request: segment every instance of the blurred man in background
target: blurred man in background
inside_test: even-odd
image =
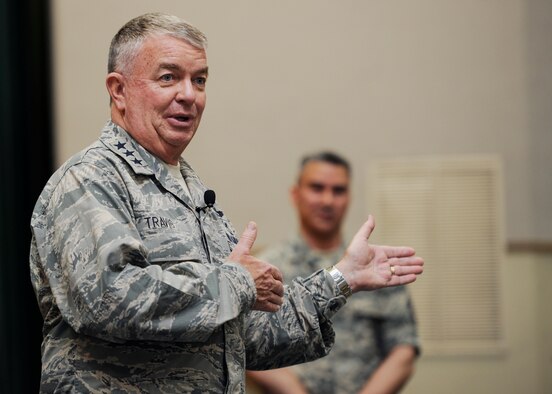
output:
[[[340,311],[334,321],[336,343],[329,355],[319,360],[298,366],[267,371],[249,371],[247,376],[267,393],[314,393],[318,394],[385,393],[397,393],[412,375],[419,347],[412,304],[406,288],[395,287],[362,294],[349,300],[347,307]],[[304,277],[338,259],[345,252],[345,244],[342,235],[342,225],[350,200],[350,188],[351,168],[346,160],[333,152],[323,152],[303,158],[297,182],[291,189],[291,197],[297,210],[300,227],[298,234],[291,239],[266,251],[259,257],[280,267],[286,281],[298,277]]]

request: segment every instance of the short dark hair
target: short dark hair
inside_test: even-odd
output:
[[[352,172],[351,167],[349,163],[345,158],[334,152],[328,151],[319,152],[307,155],[302,158],[300,164],[300,174],[306,165],[310,162],[316,161],[329,163],[335,165],[339,166],[343,166],[346,170],[348,176],[350,177]]]

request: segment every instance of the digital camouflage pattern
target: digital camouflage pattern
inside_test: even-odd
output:
[[[293,367],[294,371],[312,394],[348,394],[357,393],[394,346],[402,344],[412,344],[419,352],[419,346],[414,313],[407,289],[403,285],[374,291],[355,293],[347,302],[347,306],[339,311],[333,318],[333,326],[335,333],[335,344],[328,356],[315,361]],[[345,252],[345,245],[330,253],[323,253],[311,249],[301,237],[298,235],[261,253],[259,257],[270,262],[280,268],[286,282],[297,277],[303,277],[316,270],[329,267],[341,259]]]
[[[141,147],[131,136],[109,121],[99,140],[66,162],[51,178],[38,200],[32,218],[31,277],[44,320],[42,358],[41,392],[148,393],[244,393],[244,372],[246,360],[249,368],[266,369],[305,361],[325,355],[333,343],[333,332],[329,319],[346,301],[337,295],[331,276],[321,271],[286,288],[285,303],[277,314],[250,311],[257,293],[249,273],[239,265],[225,260],[237,241],[234,230],[217,205],[199,213],[195,209],[204,205],[203,196],[206,188],[186,162],[181,160],[181,172],[190,190],[190,197],[161,161]]]

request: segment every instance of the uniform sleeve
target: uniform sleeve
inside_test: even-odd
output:
[[[388,296],[383,306],[386,316],[382,321],[382,330],[384,351],[387,355],[395,346],[402,345],[412,345],[418,355],[420,351],[420,348],[413,305],[407,289],[403,287],[397,287],[395,288],[383,289],[378,291],[387,291]]]
[[[345,296],[336,296],[337,292],[334,281],[325,270],[319,270],[306,279],[298,278],[285,288],[285,301],[278,313],[270,313],[254,311],[249,315],[246,337],[247,369],[256,370],[272,369],[307,362],[327,355],[333,345],[335,336],[330,319],[346,303]]]
[[[151,263],[148,259],[148,252],[135,225],[130,198],[122,180],[116,172],[84,163],[68,169],[52,192],[50,200],[43,202],[43,212],[38,212],[38,218],[33,217],[33,235],[43,275],[51,289],[53,301],[64,319],[78,332],[116,342],[128,340],[151,340],[195,342],[206,340],[216,328],[251,308],[256,295],[253,281],[247,271],[235,264],[211,265],[201,261],[179,261],[164,265],[160,262]]]

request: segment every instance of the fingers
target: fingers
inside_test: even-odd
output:
[[[415,250],[410,247],[399,247],[374,245],[367,242],[375,227],[374,219],[371,214],[367,220],[357,232],[348,248],[344,257],[336,266],[342,273],[354,292],[361,290],[372,290],[385,287],[407,284],[415,281],[417,276],[423,272],[423,259],[415,255]]]
[[[356,234],[354,240],[365,241],[369,239],[375,227],[375,221],[373,216],[370,214],[367,220],[361,227]],[[406,257],[415,255],[415,250],[410,247],[402,247],[382,246],[385,253],[388,257]]]
[[[416,267],[421,268],[424,264],[423,258],[416,256],[410,256],[408,257],[394,258],[390,258],[388,261],[390,266],[394,266],[397,274],[400,274],[401,270],[408,267]]]
[[[282,282],[283,280],[283,276],[280,270],[277,268],[273,266],[272,269],[272,276],[278,281]]]
[[[417,275],[415,274],[407,274],[409,275],[393,276],[391,279],[387,284],[387,286],[393,286],[404,285],[412,283],[417,279]]]
[[[284,287],[282,274],[278,268],[268,263],[251,258],[248,264],[248,268],[253,274],[257,293],[255,302],[253,306],[253,310],[259,310],[269,312],[276,312],[284,302]]]
[[[401,276],[413,274],[418,275],[422,273],[423,271],[423,264],[417,264],[415,265],[407,265],[403,266],[399,265],[393,265],[392,274],[394,276]]]
[[[284,291],[283,278],[282,274],[278,268],[268,263],[259,260],[250,254],[257,236],[257,227],[255,222],[249,222],[229,257],[230,260],[237,262],[249,271],[255,283],[257,294],[256,300],[252,309],[269,312],[274,312],[278,311],[283,302]]]
[[[284,295],[284,286],[282,282],[281,281],[277,281],[275,285],[273,289],[272,288],[272,293],[276,295],[278,298],[282,299],[282,298]]]
[[[409,247],[400,247],[382,246],[382,248],[386,255],[391,258],[394,257],[407,257],[412,256],[415,254],[415,250],[413,248]]]
[[[262,311],[271,312],[275,312],[279,310],[284,301],[283,294],[284,296],[284,285],[280,282],[276,282],[273,287],[270,291],[263,291],[259,290],[257,293],[257,297],[253,309]]]
[[[406,258],[393,258],[389,260],[390,273],[389,280],[386,285],[389,286],[403,285],[411,283],[415,281],[418,275],[422,274],[424,261],[419,257],[410,257]]]
[[[274,292],[270,294],[265,301],[267,301],[267,302],[275,305],[280,306],[284,303],[282,293],[282,295],[279,295]]]
[[[246,228],[242,234],[232,253],[232,256],[236,256],[249,255],[257,236],[257,228],[256,223],[251,221],[248,224]]]

